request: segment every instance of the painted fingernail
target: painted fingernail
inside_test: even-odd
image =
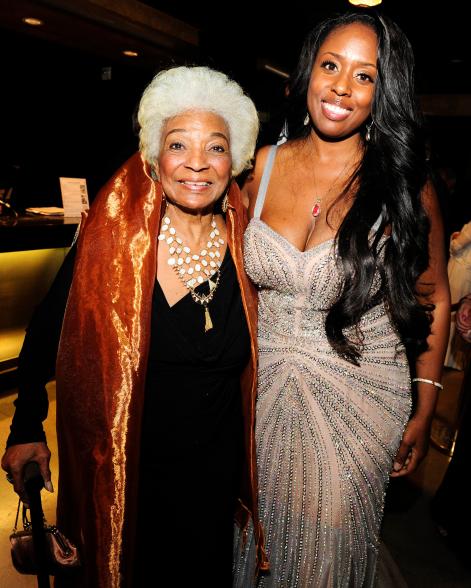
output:
[[[403,465],[398,462],[394,462],[393,468],[395,472],[397,472],[401,470]]]

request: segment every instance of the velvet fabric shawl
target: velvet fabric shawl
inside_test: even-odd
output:
[[[161,185],[152,180],[149,165],[136,153],[117,172],[98,194],[81,228],[73,280],[65,313],[57,361],[57,424],[60,470],[57,520],[59,526],[70,539],[78,545],[85,564],[77,577],[56,578],[56,586],[102,588],[132,587],[140,445],[140,429],[150,337],[152,291],[156,279],[157,247],[163,197]],[[256,292],[243,270],[242,239],[246,223],[246,217],[238,185],[232,181],[229,193],[229,206],[226,214],[227,240],[235,264],[251,338],[251,359],[241,378],[246,450],[245,470],[239,500],[238,522],[245,529],[252,515],[258,548],[258,569],[268,569],[263,545],[263,535],[257,513],[257,484],[254,434],[257,356],[256,337]],[[166,539],[158,530],[159,509],[167,508],[165,504],[138,505],[149,510],[149,517],[161,541]],[[182,553],[191,546],[176,546]]]

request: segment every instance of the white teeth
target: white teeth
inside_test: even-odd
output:
[[[180,183],[191,186],[209,186],[210,184],[210,182],[194,182],[184,181],[180,181]]]
[[[337,105],[332,104],[325,102],[324,101],[324,105],[326,109],[334,113],[339,114],[344,114],[349,112],[348,110]]]

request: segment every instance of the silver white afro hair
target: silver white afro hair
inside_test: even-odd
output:
[[[139,105],[138,120],[140,127],[140,150],[146,160],[152,165],[159,156],[161,145],[161,135],[165,122],[170,118],[191,110],[209,111],[217,114],[223,118],[228,126],[230,135],[230,147],[232,159],[232,173],[237,175],[251,166],[259,127],[258,115],[253,101],[245,94],[240,86],[221,72],[205,67],[178,66],[158,73],[144,91]]]

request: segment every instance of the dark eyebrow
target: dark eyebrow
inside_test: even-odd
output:
[[[359,66],[360,65],[366,67],[371,67],[375,69],[377,69],[377,66],[374,64],[367,62],[357,62]],[[324,54],[329,54],[340,60],[344,59],[344,56],[341,55],[333,52],[327,52]]]
[[[224,133],[217,132],[213,132],[209,134],[212,137],[218,137],[223,138],[229,144],[229,140]],[[172,129],[167,133],[166,137],[173,133],[185,133],[189,132],[185,129],[181,128],[174,128],[176,129]]]

